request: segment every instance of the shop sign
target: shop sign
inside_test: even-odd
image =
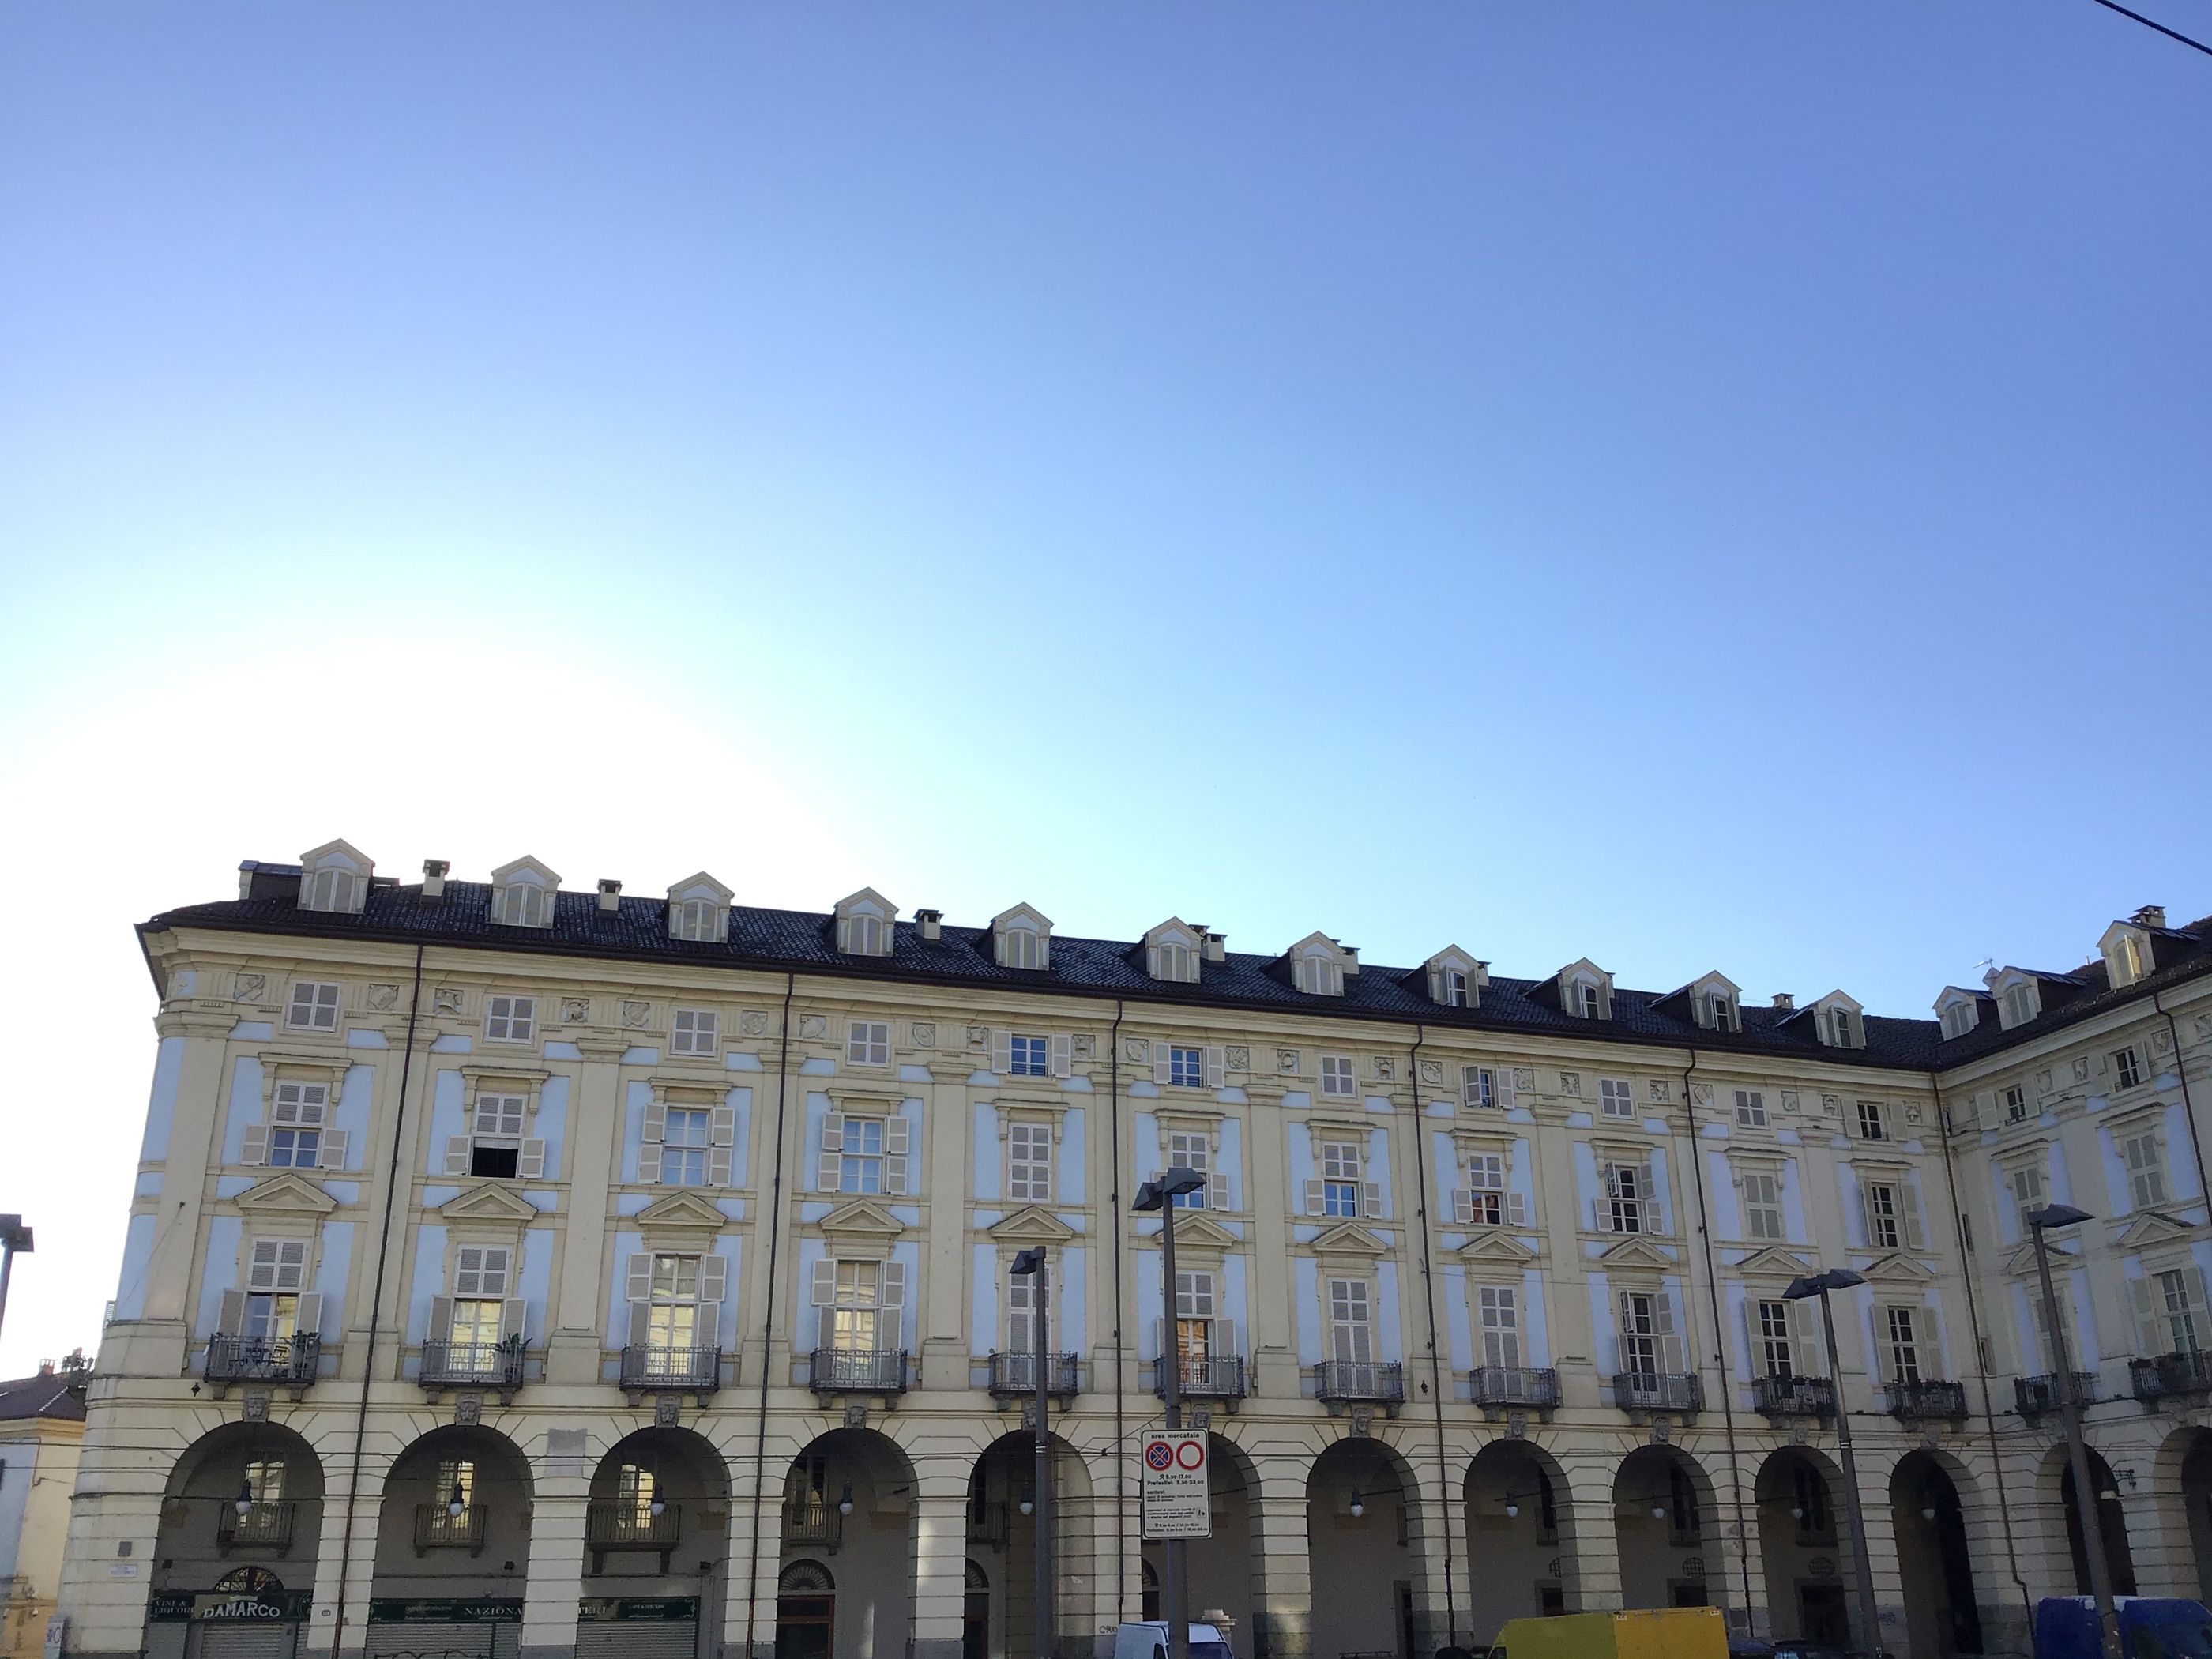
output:
[[[696,1620],[699,1601],[695,1597],[665,1598],[584,1598],[580,1604],[580,1622],[684,1622]]]
[[[372,1599],[368,1617],[370,1623],[429,1624],[520,1622],[524,1613],[522,1601],[493,1598]]]
[[[294,1623],[306,1621],[312,1607],[312,1590],[220,1591],[199,1592],[166,1590],[155,1592],[149,1601],[148,1616],[150,1622]]]

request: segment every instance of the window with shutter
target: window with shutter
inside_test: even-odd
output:
[[[1601,988],[1596,984],[1585,981],[1577,982],[1573,988],[1573,1009],[1581,1018],[1595,1020],[1602,1017],[1603,1000]]]
[[[1175,1086],[1199,1088],[1205,1086],[1205,1053],[1201,1048],[1171,1047],[1168,1052],[1167,1082]]]
[[[1754,1360],[1763,1376],[1786,1379],[1798,1374],[1793,1330],[1791,1304],[1784,1298],[1762,1298],[1754,1302],[1753,1314],[1755,1347]]]
[[[247,1161],[280,1168],[313,1168],[322,1164],[324,1128],[328,1101],[328,1085],[317,1083],[281,1082],[276,1086],[271,1113],[272,1121],[260,1142],[261,1155]]]
[[[1622,1120],[1632,1120],[1638,1116],[1632,1083],[1627,1079],[1603,1079],[1600,1083],[1601,1114],[1607,1117]]]
[[[910,1176],[911,1164],[908,1143],[909,1126],[903,1115],[895,1115],[884,1120],[884,1191],[890,1195],[909,1194],[914,1189]]]
[[[721,937],[720,907],[710,899],[692,898],[678,901],[672,908],[672,933],[676,938],[689,942],[712,942]]]
[[[2015,1085],[2005,1088],[2002,1092],[2005,1120],[2007,1123],[2015,1123],[2025,1121],[2028,1115],[2025,1087]]]
[[[672,1011],[670,1047],[672,1054],[712,1056],[717,1052],[719,1044],[719,1014],[714,1011],[679,1007]]]
[[[2166,1201],[2167,1188],[2160,1139],[2154,1130],[2127,1137],[2123,1143],[2123,1156],[2128,1170],[2133,1208],[2155,1206]]]
[[[887,1022],[854,1021],[848,1026],[847,1060],[851,1065],[875,1067],[886,1066],[890,1062],[889,1025]]]
[[[1176,1277],[1176,1352],[1185,1364],[1202,1364],[1212,1356],[1215,1322],[1218,1316],[1214,1275],[1209,1271],[1178,1272]]]
[[[1050,1071],[1052,1076],[1058,1079],[1066,1079],[1073,1076],[1073,1034],[1059,1033],[1051,1037]]]
[[[1881,1103],[1876,1101],[1860,1100],[1856,1103],[1859,1138],[1872,1141],[1887,1139]]]
[[[708,1166],[712,1140],[712,1110],[705,1106],[667,1106],[663,1117],[659,1181],[663,1184],[702,1188],[708,1184]]]
[[[1599,1202],[1597,1231],[1615,1233],[1643,1233],[1648,1231],[1648,1183],[1644,1169],[1638,1164],[1616,1164],[1607,1166],[1604,1174],[1606,1197]]]
[[[1332,1358],[1336,1361],[1360,1364],[1372,1363],[1374,1349],[1369,1285],[1364,1279],[1330,1279],[1327,1287],[1331,1331]]]
[[[1487,1109],[1494,1105],[1493,1075],[1490,1068],[1474,1066],[1462,1067],[1463,1103],[1471,1108]]]
[[[337,983],[298,981],[293,983],[286,1022],[289,1029],[331,1032],[338,1027],[340,988]]]
[[[1868,1242],[1870,1248],[1895,1249],[1903,1244],[1898,1188],[1887,1183],[1870,1182],[1863,1188],[1863,1200],[1868,1227]]]
[[[2115,1052],[2111,1056],[2115,1087],[2130,1088],[2139,1085],[2142,1080],[2140,1057],[2136,1049],[2131,1045]]]
[[[1008,1074],[1017,1077],[1042,1078],[1050,1075],[1050,1044],[1045,1036],[1014,1034],[1009,1036]]]
[[[1652,1292],[1623,1291],[1619,1296],[1620,1370],[1641,1377],[1655,1377],[1660,1370],[1660,1331],[1659,1296]]]
[[[690,1349],[706,1345],[701,1328],[701,1257],[693,1255],[657,1254],[652,1256],[646,1316],[647,1347],[663,1350]]]
[[[1472,1150],[1464,1156],[1466,1202],[1464,1219],[1470,1224],[1480,1226],[1498,1226],[1507,1224],[1507,1163],[1501,1153]]]
[[[1322,1187],[1322,1216],[1337,1218],[1354,1218],[1362,1215],[1362,1149],[1357,1142],[1344,1140],[1321,1141],[1316,1148]]]
[[[1358,1093],[1353,1062],[1349,1057],[1323,1054],[1320,1061],[1321,1091],[1323,1096],[1341,1098],[1355,1097]]]
[[[2193,1267],[2161,1272],[2156,1275],[2153,1293],[2153,1307],[2160,1324],[2161,1352],[2192,1354],[2202,1351],[2208,1331],[2201,1271]]]
[[[1008,1127],[1006,1194],[1009,1202],[1048,1203],[1051,1196],[1051,1130],[1048,1124],[1016,1122]]]
[[[822,1188],[852,1194],[875,1195],[885,1193],[886,1119],[831,1113],[825,1121]]]
[[[1883,1310],[1888,1380],[1899,1383],[1916,1383],[1921,1381],[1918,1310],[1911,1307],[1893,1305]]]
[[[1784,1217],[1779,1194],[1778,1176],[1770,1171],[1746,1170],[1741,1178],[1747,1237],[1755,1240],[1780,1241],[1784,1237]]]
[[[840,1260],[833,1264],[833,1298],[830,1307],[827,1346],[846,1352],[876,1352],[892,1346],[879,1340],[891,1327],[884,1317],[884,1270],[889,1264],[876,1261]]]
[[[490,1041],[526,1042],[532,1039],[535,1025],[535,997],[495,995],[487,998],[486,1036]]]
[[[1481,1364],[1487,1367],[1517,1368],[1522,1364],[1519,1291],[1516,1286],[1483,1285],[1477,1289],[1477,1309],[1482,1352]]]
[[[1209,1188],[1214,1182],[1210,1133],[1201,1131],[1170,1131],[1166,1138],[1170,1167],[1184,1167],[1207,1177]],[[1180,1195],[1172,1201],[1179,1207],[1202,1209],[1209,1206],[1209,1191],[1205,1188]]]
[[[1741,1127],[1767,1127],[1768,1119],[1762,1091],[1738,1090],[1735,1091],[1737,1124]]]

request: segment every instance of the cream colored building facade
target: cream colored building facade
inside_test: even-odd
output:
[[[45,1364],[36,1376],[0,1382],[0,1654],[6,1659],[29,1659],[43,1651],[48,1620],[55,1611],[85,1419],[83,1400],[85,1370],[80,1354],[64,1364]]]
[[[238,899],[170,911],[143,926],[161,1036],[123,1276],[96,1373],[63,1599],[70,1653],[767,1654],[799,1659],[938,1659],[1031,1651],[1028,1291],[1006,1271],[1019,1249],[1049,1252],[1058,1645],[1071,1656],[1154,1604],[1158,1547],[1142,1542],[1134,1454],[1168,1351],[1212,1434],[1213,1536],[1192,1547],[1194,1607],[1226,1613],[1237,1659],[1425,1653],[1539,1611],[1711,1602],[1746,1633],[1844,1637],[1853,1578],[1834,1413],[1850,1413],[1886,1649],[1908,1656],[2021,1650],[2032,1599],[2075,1590],[2060,1446],[2017,1210],[2039,1190],[2095,1212],[2065,1268],[2125,1571],[2143,1593],[2202,1594],[2208,1566],[2207,1222],[2191,1099],[2212,1060],[2212,938],[2142,915],[2108,934],[2096,968],[1946,993],[1938,1022],[1869,1017],[1848,995],[1753,1007],[1717,972],[1661,996],[1627,989],[1586,959],[1540,980],[1507,979],[1455,946],[1410,969],[1375,967],[1321,933],[1263,957],[1173,917],[1134,942],[1063,939],[1029,905],[965,928],[864,889],[823,915],[745,909],[704,872],[653,898],[567,890],[539,861],[400,886],[337,842],[289,866],[246,866]],[[1208,1188],[1177,1219],[1179,1284],[1162,1285],[1158,1218],[1131,1212],[1138,1184],[1172,1162],[1201,1169]],[[1834,1363],[1789,1282],[1840,1265],[1869,1280],[1838,1300]]]

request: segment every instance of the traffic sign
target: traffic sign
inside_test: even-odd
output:
[[[1200,1538],[1211,1536],[1208,1434],[1203,1431],[1146,1431],[1140,1445],[1142,1530],[1145,1539]]]

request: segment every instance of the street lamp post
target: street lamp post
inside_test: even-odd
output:
[[[2102,1532],[2100,1499],[2091,1480],[2071,1363],[2058,1310],[2045,1237],[2045,1229],[2074,1225],[2094,1218],[2086,1212],[2055,1202],[2027,1212],[2025,1217],[2032,1233],[2045,1321],[2051,1336],[2084,1551],[2100,1628],[2103,1659],[2121,1659],[2122,1651]]]
[[[1034,1620],[1036,1659],[1049,1659],[1055,1644],[1054,1608],[1053,1604],[1052,1521],[1053,1499],[1048,1410],[1048,1278],[1046,1248],[1040,1246],[1020,1251],[1011,1267],[1012,1275],[1033,1277],[1035,1420],[1033,1486],[1034,1550]]]
[[[1170,1168],[1158,1181],[1143,1183],[1132,1207],[1138,1212],[1161,1211],[1163,1217],[1163,1286],[1165,1313],[1162,1355],[1165,1428],[1181,1431],[1180,1345],[1177,1333],[1174,1214],[1177,1198],[1205,1188],[1206,1177],[1185,1166]],[[1170,1659],[1188,1659],[1189,1599],[1183,1540],[1171,1537],[1165,1540],[1164,1605],[1168,1618]]]
[[[3,1324],[9,1285],[14,1256],[18,1252],[31,1253],[34,1248],[33,1230],[23,1224],[21,1214],[0,1215],[0,1324]]]
[[[1817,1297],[1820,1308],[1835,1407],[1847,1510],[1856,1569],[1856,1587],[1864,1649],[1869,1659],[1881,1659],[1879,1617],[1847,1407],[1843,1393],[1842,1371],[1829,1292],[1865,1285],[1863,1277],[1846,1268],[1837,1268],[1797,1279],[1785,1291],[1784,1297],[1796,1301]]]

